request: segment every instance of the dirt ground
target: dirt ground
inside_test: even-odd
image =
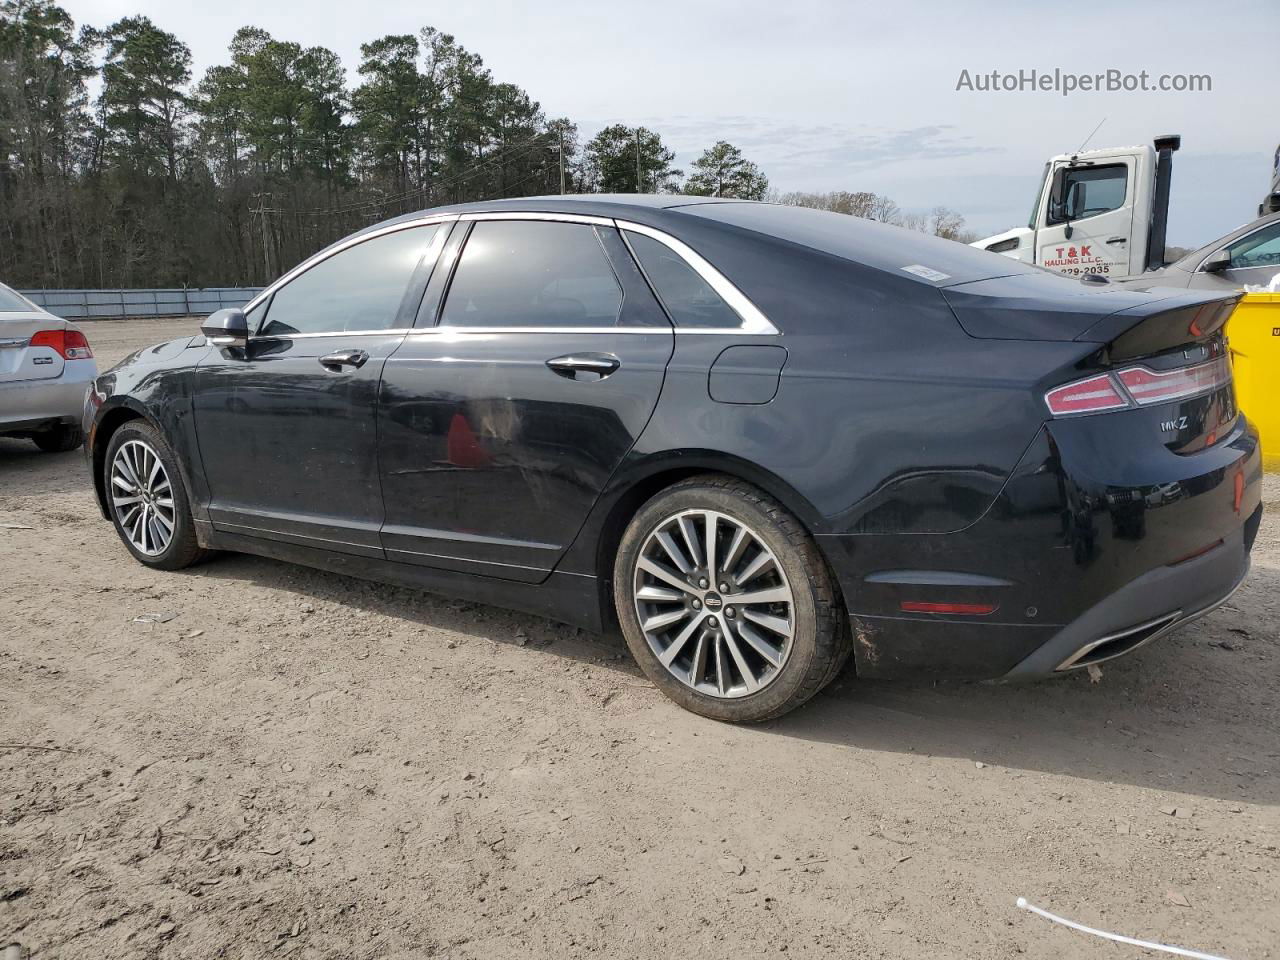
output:
[[[0,946],[16,940],[38,958],[249,957],[362,958],[701,957],[1136,957],[1144,954],[1072,932],[1014,907],[1018,897],[1086,924],[1237,959],[1280,954],[1280,477],[1267,478],[1268,508],[1248,582],[1228,605],[1102,672],[1026,686],[858,682],[849,670],[807,708],[761,728],[734,728],[692,716],[665,700],[628,660],[620,638],[591,636],[547,621],[245,556],[226,555],[183,573],[155,573],[132,561],[95,508],[80,454],[45,455],[26,442],[0,440],[0,836]],[[195,328],[191,320],[85,324],[104,369],[133,348]]]

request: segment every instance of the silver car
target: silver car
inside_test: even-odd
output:
[[[1245,286],[1265,286],[1280,273],[1280,213],[1272,213],[1246,224],[1205,246],[1158,270],[1146,273],[1122,282],[1125,286],[1141,288],[1168,286],[1215,290],[1240,289]]]
[[[97,375],[97,366],[85,335],[74,325],[45,311],[8,287],[0,283],[0,436],[27,437],[48,453],[74,450],[84,442],[80,425],[87,388]]]

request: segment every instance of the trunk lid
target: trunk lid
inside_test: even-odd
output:
[[[66,321],[48,314],[37,312],[0,313],[0,383],[8,383],[56,378],[62,374],[65,360],[52,346],[30,346],[31,337],[41,331],[66,329],[68,325]]]
[[[1133,326],[1158,313],[1188,309],[1195,310],[1208,303],[1230,301],[1232,308],[1239,295],[1233,292],[1192,291],[1157,287],[1144,291],[1102,283],[1091,283],[1065,278],[1046,271],[987,279],[944,288],[940,291],[964,330],[974,338],[1108,343]]]

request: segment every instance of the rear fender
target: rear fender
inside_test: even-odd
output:
[[[697,474],[715,473],[734,477],[752,484],[771,496],[797,517],[810,533],[821,520],[812,504],[792,487],[776,475],[734,455],[707,449],[662,452],[624,462],[594,506],[578,535],[558,565],[557,570],[600,577],[607,579],[622,532],[639,507],[665,488]]]

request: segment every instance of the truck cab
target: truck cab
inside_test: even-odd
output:
[[[1157,138],[1154,145],[1112,148],[1055,156],[1046,164],[1028,224],[976,242],[972,245],[1072,276],[1097,273],[1114,280],[1134,276],[1162,264],[1172,151],[1179,149],[1179,136]]]

